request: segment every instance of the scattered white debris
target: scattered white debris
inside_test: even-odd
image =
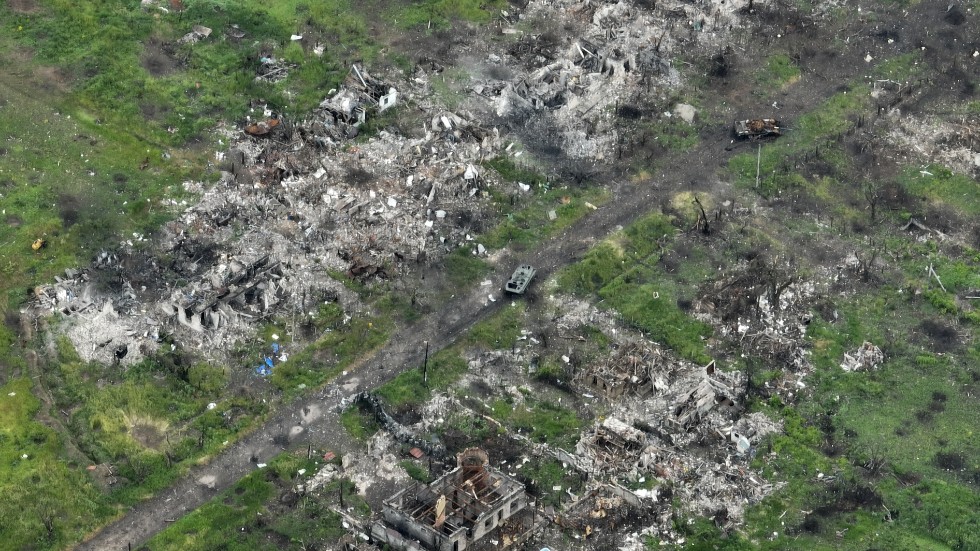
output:
[[[841,368],[848,372],[871,370],[876,369],[884,360],[884,355],[880,348],[869,342],[865,341],[859,348],[851,353],[845,353]]]

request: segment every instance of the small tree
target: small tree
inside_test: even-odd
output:
[[[866,182],[862,187],[863,194],[869,214],[869,222],[873,225],[876,221],[877,208],[882,198],[882,186],[876,182]]]

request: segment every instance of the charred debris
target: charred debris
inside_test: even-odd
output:
[[[515,161],[524,151],[555,152],[588,168],[614,161],[635,137],[619,134],[617,124],[649,115],[636,98],[677,86],[681,80],[670,53],[693,44],[708,51],[720,51],[745,2],[663,2],[656,13],[639,5],[566,2],[529,2],[519,15],[505,14],[496,29],[512,38],[504,49],[477,60],[462,102],[451,111],[433,99],[432,83],[443,69],[435,62],[419,65],[408,78],[388,80],[354,64],[340,87],[304,119],[293,119],[259,104],[244,125],[222,130],[229,149],[215,155],[222,176],[212,187],[186,181],[184,189],[200,197],[194,204],[170,202],[176,217],[155,236],[134,235],[115,249],[100,251],[89,267],[68,270],[53,283],[35,288],[34,311],[63,318],[62,330],[85,361],[130,365],[165,347],[179,346],[219,363],[230,344],[254,338],[261,321],[309,316],[323,302],[337,302],[348,313],[364,308],[358,296],[335,276],[367,281],[392,280],[431,265],[461,245],[471,244],[474,253],[493,260],[496,254],[474,238],[493,215],[492,193],[522,196],[529,186],[502,181],[484,162],[501,155]],[[565,359],[570,372],[561,389],[609,413],[592,421],[570,450],[542,444],[510,431],[495,442],[501,449],[461,451],[455,467],[428,484],[410,482],[378,504],[378,524],[351,529],[362,534],[344,544],[350,549],[374,548],[365,539],[403,549],[490,549],[544,542],[565,542],[568,549],[641,549],[647,536],[669,544],[683,541],[674,526],[674,499],[679,498],[688,513],[710,517],[727,529],[738,526],[745,508],[775,489],[748,466],[764,436],[781,428],[762,414],[743,414],[751,379],[743,373],[690,363],[619,325],[596,308],[559,297],[555,329],[587,322],[616,337],[609,354],[592,362]],[[794,374],[767,390],[791,400],[810,367],[799,343],[805,302],[814,291],[775,266],[752,266],[702,291],[694,314],[742,342],[752,354],[790,360]],[[366,402],[385,428],[371,440],[383,473],[399,470],[392,451],[408,446],[444,465],[451,452],[428,436],[453,412],[482,417],[469,400],[439,394],[423,407],[417,422],[400,422],[369,392],[341,403]],[[526,386],[528,371],[546,345],[527,332],[515,347],[470,356],[467,376],[497,390]],[[540,459],[556,461],[583,486],[544,489],[567,497],[555,507],[520,477],[521,464]],[[521,33],[520,19],[557,17],[579,31],[573,40]],[[411,109],[412,116],[366,138],[365,127],[380,117]],[[269,80],[281,78],[289,66],[267,57],[255,76]],[[363,473],[358,485],[361,492],[379,481],[377,473]],[[284,349],[269,352],[268,368],[289,359]],[[514,274],[519,293],[534,275],[532,270]]]

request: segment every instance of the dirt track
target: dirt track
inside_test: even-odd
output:
[[[241,477],[283,450],[283,436],[292,433],[288,446],[293,447],[307,442],[342,454],[355,447],[339,424],[336,406],[340,399],[358,390],[375,388],[401,371],[420,364],[424,341],[428,341],[434,351],[446,346],[476,322],[510,302],[499,298],[485,307],[487,288],[478,288],[450,300],[444,307],[394,334],[388,344],[363,363],[359,369],[330,383],[316,394],[285,405],[262,426],[215,458],[209,465],[194,468],[175,485],[133,508],[130,512],[76,548],[80,550],[125,550],[129,544],[138,546],[177,519],[237,482]],[[504,256],[489,279],[497,283],[503,282],[516,263],[525,261],[538,267],[540,281],[582,255],[591,244],[657,207],[671,192],[717,189],[713,174],[728,161],[729,122],[706,131],[696,149],[661,160],[660,168],[651,180],[635,183],[624,181],[608,184],[613,198],[603,207],[591,213],[562,234],[522,256]],[[852,40],[846,52],[835,51],[833,56],[815,55],[803,61],[803,80],[779,96],[780,114],[789,118],[807,112],[865,69],[864,57],[870,46],[877,43],[872,29],[855,21],[859,38]],[[727,118],[732,114],[770,114],[771,95],[748,93],[754,84],[744,77],[718,83],[719,108],[715,118]],[[811,28],[799,40],[812,44],[812,48],[825,54],[820,30]],[[198,480],[210,478],[212,487],[203,486]]]

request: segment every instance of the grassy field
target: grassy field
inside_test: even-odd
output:
[[[28,378],[17,378],[0,387],[0,481],[3,481],[4,499],[0,500],[0,537],[8,549],[27,549],[33,546],[48,547],[61,547],[65,542],[77,540],[93,526],[115,512],[107,499],[85,473],[85,466],[64,458],[61,436],[34,419],[41,402],[31,394],[32,384]]]
[[[559,289],[585,297],[601,299],[603,305],[616,311],[624,322],[642,332],[651,339],[667,346],[683,357],[696,362],[707,363],[710,359],[706,352],[704,340],[711,335],[710,327],[693,319],[678,307],[678,300],[690,300],[690,283],[700,283],[700,275],[696,271],[678,273],[676,277],[668,275],[660,261],[666,248],[670,247],[676,230],[669,217],[659,214],[651,214],[603,242],[590,251],[583,260],[565,269],[558,276]]]
[[[311,546],[336,543],[338,539],[346,533],[340,515],[330,508],[343,490],[345,503],[355,515],[363,515],[367,508],[349,480],[341,479],[335,480],[313,492],[301,495],[296,492],[295,486],[312,476],[324,465],[322,461],[305,459],[305,451],[300,455],[285,453],[278,456],[267,465],[252,472],[234,486],[171,525],[148,542],[145,547],[151,550],[181,550],[244,549],[274,550],[279,549],[305,549]]]

